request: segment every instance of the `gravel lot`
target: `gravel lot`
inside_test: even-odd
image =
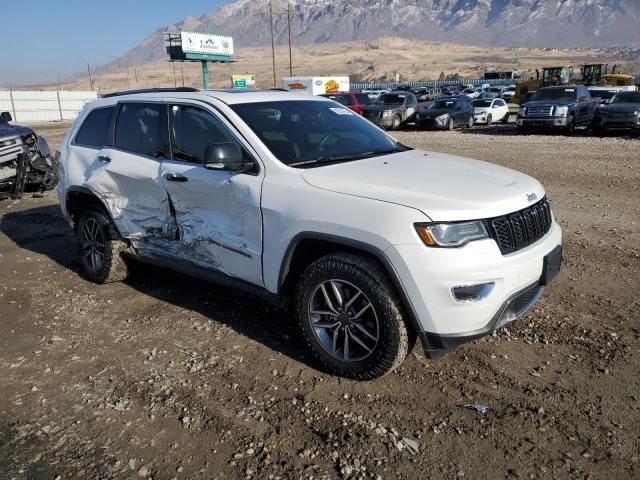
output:
[[[437,361],[428,361],[417,347],[396,372],[376,382],[358,383],[322,374],[302,347],[290,316],[248,295],[146,266],[128,283],[97,286],[79,277],[75,239],[61,218],[54,194],[0,202],[0,457],[0,479],[113,478],[198,479],[227,478],[320,478],[623,479],[640,478],[640,362],[639,349],[640,167],[637,138],[593,138],[584,132],[573,138],[558,136],[515,136],[511,125],[452,132],[401,132],[396,136],[410,146],[474,157],[525,171],[543,181],[565,234],[565,268],[531,313],[497,334],[466,346]],[[65,124],[38,128],[55,145],[62,139]],[[477,402],[489,407],[484,415],[464,407]]]

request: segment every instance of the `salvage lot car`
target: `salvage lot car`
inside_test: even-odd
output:
[[[416,96],[413,92],[405,91],[394,91],[396,92],[385,93],[381,95],[375,100],[364,108],[362,115],[368,120],[381,127],[392,130],[397,130],[404,124],[414,121],[418,111],[424,104],[420,105]]]
[[[519,107],[516,125],[520,133],[526,133],[532,129],[559,129],[570,135],[574,133],[576,125],[590,125],[594,118],[597,103],[591,96],[587,87],[580,85],[566,85],[541,88],[532,93],[526,102]]]
[[[362,115],[365,107],[371,103],[369,96],[363,93],[340,92],[338,93],[321,95],[321,96],[335,101],[345,106],[356,113]]]
[[[597,111],[594,120],[593,129],[596,134],[612,130],[628,130],[640,132],[640,92],[636,91],[625,91],[617,93],[606,103],[600,106]]]
[[[477,123],[490,125],[494,122],[498,122],[507,123],[509,119],[509,109],[505,101],[499,98],[495,98],[493,99],[481,99],[473,100],[472,103],[474,115],[474,122]]]
[[[444,129],[452,130],[457,127],[472,127],[474,123],[474,113],[470,98],[464,94],[460,96],[442,97],[433,102],[428,108],[418,113],[416,123],[419,128]]]
[[[55,162],[50,153],[49,147],[45,139],[35,133],[33,129],[23,126],[11,124],[12,118],[10,112],[1,112],[0,117],[0,198],[12,197],[17,198],[22,196],[26,187],[43,190],[51,190],[57,185],[57,170]]]
[[[110,96],[87,105],[61,144],[59,198],[62,211],[81,241],[81,264],[87,276],[100,284],[126,278],[133,258],[247,290],[281,304],[292,296],[296,317],[308,347],[329,371],[352,378],[372,379],[392,371],[404,360],[417,336],[429,357],[436,357],[464,343],[489,334],[528,311],[561,267],[561,234],[542,186],[529,176],[494,164],[410,149],[349,110],[321,98],[283,92],[229,92],[164,90]]]

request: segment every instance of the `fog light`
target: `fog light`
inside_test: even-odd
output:
[[[454,287],[451,290],[455,299],[460,302],[474,302],[483,300],[489,296],[495,286],[495,282],[489,282],[487,283]]]

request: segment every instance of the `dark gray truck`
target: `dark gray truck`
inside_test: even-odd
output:
[[[524,133],[534,129],[561,130],[570,135],[574,132],[576,126],[585,125],[590,125],[593,121],[597,106],[597,101],[592,98],[587,87],[580,85],[565,85],[540,88],[532,94],[526,102],[519,107],[516,123],[519,132]]]
[[[9,197],[20,198],[23,194],[26,188],[37,190],[49,190],[55,187],[58,181],[56,164],[51,155],[49,147],[45,139],[37,134],[29,127],[11,124],[12,118],[10,112],[1,112],[0,117],[0,199]]]
[[[418,112],[426,108],[429,102],[419,102],[417,97],[413,92],[405,91],[395,91],[382,94],[377,98],[363,110],[363,117],[378,126],[386,129],[395,130],[399,129],[403,124],[414,122]]]

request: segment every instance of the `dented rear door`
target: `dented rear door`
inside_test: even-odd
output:
[[[204,150],[210,144],[225,142],[236,142],[249,158],[253,158],[246,144],[234,133],[231,125],[214,111],[203,106],[187,104],[168,105],[170,137],[172,156],[162,162],[161,177],[169,198],[173,219],[175,223],[178,248],[173,253],[200,265],[213,268],[230,276],[242,279],[257,285],[263,285],[261,260],[262,250],[262,219],[260,205],[263,172],[258,169],[253,174],[240,174],[232,172],[209,170],[203,166]]]
[[[166,191],[160,178],[161,161],[169,154],[169,145],[166,118],[166,106],[160,103],[137,103],[127,102],[119,105],[116,119],[113,145],[105,146],[100,149],[85,170],[85,185],[97,194],[109,209],[116,225],[123,236],[133,240],[141,240],[166,237],[169,207]]]

